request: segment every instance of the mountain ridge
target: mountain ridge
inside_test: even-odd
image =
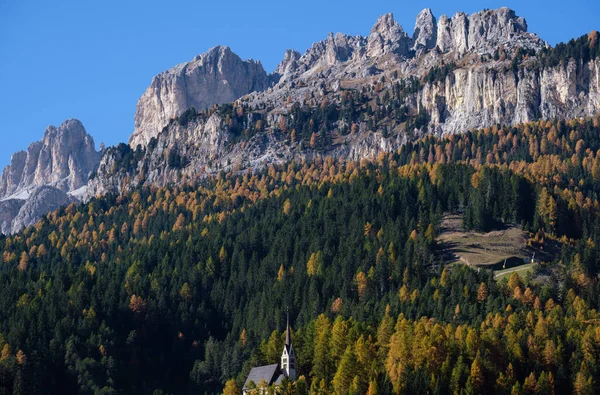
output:
[[[495,10],[485,10],[468,15],[459,11],[451,17],[443,15],[437,19],[428,7],[417,15],[412,36],[396,22],[391,12],[380,16],[367,36],[331,33],[323,40],[315,42],[303,54],[290,48],[273,72],[268,75],[259,61],[242,59],[225,46],[218,46],[155,76],[136,106],[135,127],[127,148],[123,143],[94,156],[83,171],[72,171],[70,181],[60,177],[41,184],[56,187],[76,200],[125,191],[145,185],[161,186],[195,180],[222,170],[246,170],[292,160],[308,160],[319,157],[358,159],[396,150],[405,143],[426,134],[440,135],[458,133],[474,128],[521,123],[539,119],[566,118],[594,115],[600,110],[600,62],[591,46],[587,59],[579,59],[570,48],[551,48],[535,34],[527,32],[527,21],[506,7]],[[15,153],[15,163],[4,170],[0,185],[0,198],[16,198],[15,202],[5,205],[9,218],[28,195],[30,172],[24,170],[27,152]],[[561,61],[547,60],[562,50]],[[12,225],[5,225],[3,231],[12,231]],[[589,46],[595,41],[581,37]],[[30,147],[36,152],[38,142]]]
[[[457,133],[474,128],[521,123],[539,119],[570,118],[596,114],[600,108],[600,63],[596,58],[584,60],[568,59],[562,63],[548,66],[544,60],[551,48],[536,35],[528,32],[526,20],[507,7],[470,14],[457,13],[450,18],[443,16],[437,20],[430,9],[423,10],[417,17],[411,38],[389,13],[379,17],[367,37],[330,33],[324,40],[313,43],[303,55],[294,50],[286,50],[282,61],[269,77],[273,82],[267,89],[250,92],[229,104],[206,110],[194,109],[180,112],[158,134],[146,139],[148,143],[138,155],[140,161],[131,168],[115,170],[115,163],[122,163],[121,154],[112,149],[103,158],[96,177],[90,181],[87,197],[122,192],[125,179],[128,189],[144,185],[164,185],[197,178],[223,170],[254,168],[291,160],[304,160],[319,156],[356,159],[396,150],[407,141],[428,133],[436,135]],[[169,155],[183,158],[184,166],[169,166]],[[324,110],[334,117],[316,120]],[[298,123],[298,117],[307,117],[304,123]]]
[[[541,49],[545,44],[536,35],[527,33],[526,19],[516,16],[514,11],[504,7],[497,10],[488,10],[471,14],[457,13],[450,19],[442,15],[439,25],[430,9],[425,9],[418,14],[412,37],[395,20],[392,13],[384,14],[377,19],[368,36],[350,36],[343,33],[329,33],[326,39],[315,42],[303,55],[294,50],[287,50],[282,61],[268,76],[260,63],[251,59],[243,61],[226,46],[217,46],[196,57],[191,62],[182,63],[157,75],[136,106],[135,129],[128,142],[134,149],[138,144],[145,145],[160,132],[170,118],[178,117],[186,110],[193,107],[197,110],[202,110],[214,105],[233,101],[249,93],[263,91],[275,86],[282,80],[288,80],[292,73],[315,73],[344,62],[365,63],[391,56],[411,60],[435,49],[445,53],[454,51],[463,55],[468,49],[482,54],[489,53],[499,45],[514,41],[523,47]],[[368,75],[368,70],[359,70]]]

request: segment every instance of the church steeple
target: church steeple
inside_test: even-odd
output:
[[[286,340],[283,351],[281,359],[281,368],[284,375],[293,381],[296,380],[296,357],[291,338],[291,330],[289,322],[289,312],[287,313],[286,334]]]
[[[286,336],[286,346],[290,346],[291,344],[291,331],[289,323],[289,310],[287,313]]]

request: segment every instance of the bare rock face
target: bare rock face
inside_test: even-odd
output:
[[[437,36],[437,22],[430,9],[426,8],[418,14],[413,35],[413,47],[412,49],[416,51],[422,48],[429,50],[436,46]]]
[[[65,200],[57,197],[57,193],[44,195],[46,200],[35,205],[40,209],[33,209],[26,204],[34,195],[39,196],[39,189],[49,187],[60,192],[60,196],[69,194],[76,196],[82,195],[87,184],[90,173],[95,170],[100,160],[101,152],[96,152],[94,140],[86,131],[80,121],[71,118],[57,128],[51,125],[47,128],[41,141],[32,143],[26,152],[22,151],[15,153],[12,157],[10,165],[6,166],[0,177],[0,224],[2,232],[10,232],[22,226],[14,226],[15,218],[26,218],[19,222],[29,224],[31,218],[39,213],[45,214],[43,209],[49,207],[56,208],[63,204]],[[29,209],[28,213],[22,212]]]
[[[280,64],[276,68],[273,74],[277,82],[284,81],[290,77],[293,72],[297,70],[298,66],[298,61],[302,55],[297,51],[289,49],[284,53],[284,58]]]
[[[124,187],[128,189],[135,188],[141,185],[165,185],[176,182],[182,177],[187,175],[191,179],[198,175],[215,170],[210,168],[209,162],[215,158],[219,158],[219,163],[226,160],[226,149],[229,144],[229,130],[222,117],[215,113],[206,119],[196,119],[184,125],[172,121],[165,127],[165,131],[157,136],[156,143],[148,147],[143,156],[138,160],[126,160],[140,151],[133,151],[126,146],[112,147],[107,150],[100,163],[96,176],[89,180],[87,198],[113,192],[121,193]],[[128,185],[124,185],[122,181],[127,176],[129,180]],[[247,147],[246,152],[251,151],[251,147]],[[176,161],[168,159],[176,157]],[[125,162],[130,166],[122,166]]]
[[[252,60],[243,60],[233,53],[229,47],[218,46],[211,49],[206,53],[195,57],[191,62],[181,64],[154,77],[150,86],[138,101],[134,120],[135,130],[128,143],[134,148],[140,143],[143,147],[164,128],[170,119],[179,116],[185,111],[193,107],[199,110],[210,107],[215,104],[221,104],[230,102],[253,91],[261,91],[269,87],[269,79],[261,64]]]
[[[509,125],[543,119],[559,118],[564,119],[594,115],[600,112],[600,59],[583,64],[578,67],[574,61],[549,69],[542,70],[523,68],[515,72],[506,67],[494,72],[481,65],[456,69],[442,81],[425,85],[416,99],[431,116],[429,130],[444,133],[455,133],[496,124]]]
[[[458,54],[463,54],[469,51],[480,54],[491,53],[501,45],[505,45],[511,50],[518,47],[538,49],[544,46],[543,41],[533,34],[527,33],[527,24],[524,18],[517,16],[513,10],[504,7],[494,10],[486,10],[475,13],[469,16],[463,13],[457,13],[450,19],[445,15],[440,17],[437,29],[437,38],[436,45],[443,52],[450,52],[454,51]]]
[[[443,52],[455,51],[462,55],[468,48],[468,25],[469,21],[467,16],[465,13],[459,12],[450,19],[444,15],[439,18],[437,36],[437,47]]]
[[[0,233],[5,234],[10,234],[12,231],[12,226],[14,218],[18,215],[21,208],[25,201],[17,199],[10,199],[8,200],[0,201]]]
[[[44,185],[51,185],[65,192],[73,191],[87,184],[88,176],[96,167],[100,159],[100,153],[96,151],[93,138],[86,131],[80,121],[71,118],[58,127],[50,126],[46,129],[42,140],[31,144],[26,152],[20,151],[13,155],[11,162],[4,170],[0,179],[0,199],[5,199],[14,195],[18,198],[27,196],[29,190]]]
[[[408,51],[410,40],[408,36],[403,29],[394,19],[393,14],[389,13],[378,18],[369,35],[367,45],[367,56],[374,58],[389,53],[405,57],[409,55]]]
[[[20,208],[18,213],[12,222],[10,233],[17,233],[26,227],[34,224],[42,216],[49,212],[57,209],[63,206],[67,205],[75,200],[63,191],[57,188],[49,186],[42,186],[35,189],[31,195]]]
[[[355,37],[346,35],[341,33],[334,34],[330,33],[326,39],[313,44],[297,61],[298,66],[295,74],[317,75],[321,72],[329,70],[333,66],[347,62],[347,61],[361,58],[364,53],[364,38],[359,36]]]
[[[469,48],[473,49],[485,46],[487,42],[499,42],[505,39],[510,39],[514,35],[527,32],[527,25],[524,18],[516,16],[515,12],[505,7],[495,10],[481,11],[470,16],[469,21],[469,34],[468,38]]]

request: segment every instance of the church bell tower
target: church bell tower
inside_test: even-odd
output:
[[[281,358],[281,369],[283,372],[284,376],[289,378],[290,380],[295,381],[296,379],[296,355],[292,344],[291,337],[291,329],[289,323],[289,311],[287,317],[286,336],[286,340]]]

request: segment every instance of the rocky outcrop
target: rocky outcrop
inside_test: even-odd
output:
[[[543,41],[533,34],[527,33],[527,24],[524,18],[517,16],[513,10],[504,7],[496,10],[484,10],[468,16],[464,13],[459,12],[450,19],[445,15],[440,17],[437,28],[437,38],[436,45],[443,52],[449,52],[453,51],[461,55],[469,51],[479,54],[492,53],[501,46],[505,45],[510,51],[517,47],[537,49],[544,47]]]
[[[65,192],[73,191],[87,184],[88,176],[96,167],[100,159],[100,153],[96,151],[93,138],[86,131],[81,122],[71,118],[58,127],[50,126],[46,129],[42,140],[31,144],[26,152],[21,151],[14,154],[9,165],[5,168],[0,177],[0,199],[4,199],[14,196],[18,198],[27,196],[32,189],[44,185],[51,185]]]
[[[19,211],[23,205],[25,201],[17,199],[10,199],[8,200],[0,201],[0,233],[4,234],[8,234],[12,233],[13,222],[19,213]]]
[[[474,14],[469,17],[469,28],[468,43],[469,49],[483,48],[490,43],[495,44],[508,40],[519,34],[527,33],[527,25],[524,18],[516,16],[514,11],[505,7],[497,10],[492,10],[482,11]]]
[[[437,47],[443,52],[455,51],[460,54],[465,53],[468,48],[468,16],[464,13],[460,12],[449,18],[445,15],[441,16],[438,21],[437,42]]]
[[[239,144],[230,144],[231,134],[228,126],[220,115],[214,113],[208,118],[199,117],[183,126],[177,122],[170,122],[162,133],[157,136],[156,143],[149,147],[138,160],[127,159],[139,153],[123,147],[109,148],[103,157],[95,175],[88,184],[87,197],[99,196],[108,193],[118,193],[145,185],[165,185],[175,183],[182,179],[192,180],[208,174],[216,173],[225,166],[248,166],[238,162],[238,158],[259,158],[266,146],[262,136],[256,140],[261,142],[246,144],[244,148]],[[263,148],[257,150],[256,144]],[[253,122],[252,117],[247,122]],[[127,183],[122,182],[127,178]],[[273,158],[276,153],[272,152]]]
[[[422,49],[429,50],[436,46],[437,36],[437,24],[436,19],[429,8],[426,8],[418,14],[416,21],[412,39],[413,43],[412,50],[417,51]]]
[[[298,68],[298,62],[302,55],[297,51],[289,49],[284,53],[284,58],[281,62],[276,68],[273,73],[274,82],[284,81],[288,79]]]
[[[67,205],[76,200],[63,191],[57,188],[49,186],[42,186],[35,189],[29,198],[25,200],[18,213],[12,221],[11,227],[9,233],[15,233],[20,231],[26,227],[34,224],[39,218],[47,213],[63,206]]]
[[[368,37],[366,54],[370,57],[375,58],[387,54],[392,54],[407,57],[409,54],[409,49],[410,39],[403,29],[394,19],[393,14],[389,13],[379,17],[372,29]]]
[[[101,152],[96,151],[94,140],[86,131],[80,121],[73,119],[66,121],[57,128],[51,125],[47,128],[41,141],[32,143],[27,150],[15,153],[12,157],[10,165],[6,166],[0,177],[0,224],[3,232],[11,232],[15,229],[21,229],[23,224],[29,224],[39,214],[46,214],[44,210],[57,208],[64,204],[68,195],[78,196],[82,195],[87,184],[90,173],[95,170],[100,160]],[[48,188],[58,192],[48,193]],[[38,200],[31,201],[32,197]]]
[[[130,145],[134,148],[140,143],[143,147],[166,126],[171,118],[175,118],[190,108],[204,109],[213,105],[231,102],[242,96],[254,91],[262,91],[270,85],[268,76],[260,63],[252,60],[242,60],[231,51],[229,47],[219,46],[211,49],[206,53],[195,57],[191,62],[181,64],[154,77],[150,86],[138,101],[135,114],[135,130],[129,141]]]
[[[296,75],[303,74],[310,76],[317,75],[321,72],[325,71],[336,65],[344,63],[352,59],[357,59],[361,57],[364,52],[364,48],[365,40],[359,36],[354,37],[339,33],[336,34],[330,33],[326,40],[315,43],[298,60],[298,65]]]

